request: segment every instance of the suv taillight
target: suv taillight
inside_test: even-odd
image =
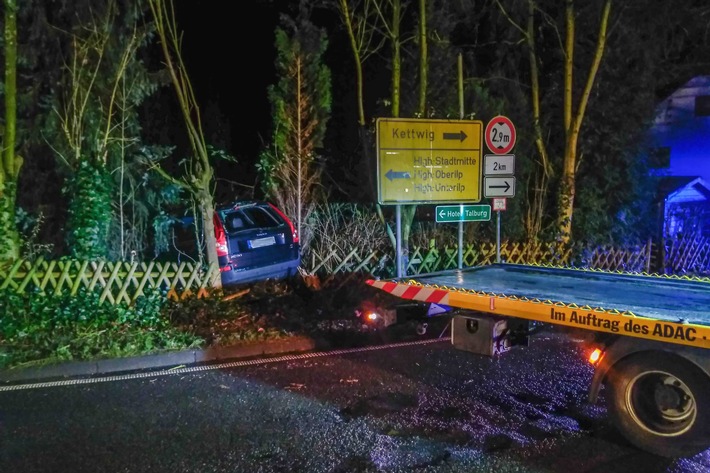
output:
[[[215,233],[216,245],[217,257],[224,257],[228,256],[228,251],[225,231],[220,219],[216,213],[213,218],[214,229]]]
[[[288,224],[292,233],[292,237],[293,243],[299,243],[299,239],[298,234],[292,222],[283,212],[273,205],[274,204],[269,203],[270,207],[274,209]]]

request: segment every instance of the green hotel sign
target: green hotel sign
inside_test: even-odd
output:
[[[436,222],[439,223],[469,221],[490,221],[491,217],[491,209],[490,205],[449,205],[445,206],[436,206]]]

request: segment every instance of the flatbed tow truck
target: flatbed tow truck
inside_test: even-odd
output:
[[[638,448],[663,456],[674,457],[691,456],[710,448],[710,278],[665,276],[501,263],[491,265],[422,275],[396,280],[367,280],[368,284],[400,298],[441,310],[452,311],[451,340],[456,348],[493,356],[502,354],[521,341],[524,346],[531,327],[549,324],[588,331],[594,340],[594,350],[589,359],[596,366],[587,398],[594,404],[603,385],[609,414],[620,433]]]

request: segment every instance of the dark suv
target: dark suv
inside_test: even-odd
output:
[[[269,278],[282,278],[296,275],[300,262],[300,246],[297,233],[293,224],[286,215],[270,203],[262,201],[238,201],[228,205],[217,207],[214,221],[217,244],[217,252],[223,285],[252,282]]]

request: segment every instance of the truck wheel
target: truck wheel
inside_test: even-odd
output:
[[[614,365],[608,376],[607,384],[609,391],[607,402],[610,414],[617,428],[636,447],[658,455],[669,457],[685,457],[694,455],[710,447],[710,378],[698,368],[684,359],[669,353],[649,352],[632,356]]]

